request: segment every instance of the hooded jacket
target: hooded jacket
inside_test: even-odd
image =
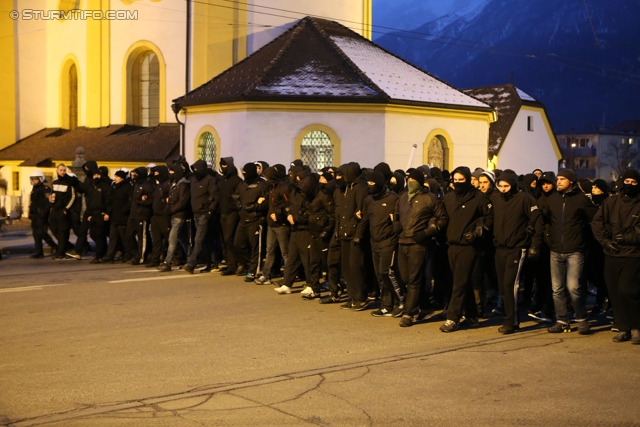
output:
[[[444,196],[443,200],[449,220],[446,234],[449,245],[459,245],[464,246],[475,245],[481,241],[485,231],[493,229],[493,212],[490,200],[480,191],[473,187],[470,182],[471,174],[468,168],[464,167],[459,167],[452,172],[451,177],[460,172],[467,180],[461,191],[455,190],[450,191]]]
[[[398,195],[388,189],[384,183],[376,180],[376,186],[372,190],[376,191],[382,183],[382,188],[374,194],[369,194],[364,200],[361,220],[358,224],[357,233],[357,237],[361,238],[368,233],[370,239],[372,250],[377,252],[394,249],[398,242],[398,237],[394,230],[393,222],[393,218],[396,211],[396,204],[398,199]],[[374,175],[373,179],[377,179]]]
[[[111,215],[113,203],[113,190],[107,179],[103,178],[92,179],[86,190],[85,200],[86,204],[86,216],[90,216],[94,217],[107,215]]]
[[[193,166],[193,174],[190,179],[190,191],[191,207],[194,217],[206,216],[209,217],[215,213],[218,207],[219,199],[218,188],[215,177],[210,174],[207,164],[204,160],[197,160]]]
[[[245,177],[245,180],[238,185],[236,193],[233,197],[236,201],[239,211],[239,215],[241,222],[251,222],[263,220],[268,211],[269,205],[268,201],[269,193],[269,188],[266,182],[257,175],[256,169],[256,165],[252,163],[247,163],[243,169]]]
[[[336,208],[336,232],[339,239],[351,241],[356,234],[358,223],[360,220],[364,206],[364,200],[368,194],[365,178],[361,174],[361,169],[359,164],[354,162],[341,166],[338,171],[342,173],[345,185],[344,191],[337,191],[334,195],[334,201]],[[363,235],[358,237],[362,239],[369,237]]]
[[[237,212],[239,209],[232,197],[236,192],[238,187],[243,181],[238,174],[233,157],[225,157],[227,158],[222,158],[220,162],[222,174],[218,181],[219,202],[220,214],[224,216]]]
[[[333,195],[334,181],[332,180],[322,189],[318,183],[318,190],[309,204],[309,227],[312,237],[317,238],[322,238],[327,240],[331,237],[335,227],[335,207],[332,195]],[[309,192],[309,194],[313,193],[314,191]]]
[[[133,187],[128,179],[124,179],[119,183],[112,182],[113,198],[112,212],[110,216],[111,224],[114,225],[126,225],[130,214],[130,210],[132,205],[131,200],[133,193]]]
[[[512,187],[506,195],[498,191],[494,191],[490,197],[494,213],[493,240],[495,247],[504,249],[525,248],[533,248],[539,251],[542,244],[544,227],[543,220],[535,200],[527,193],[518,191],[517,175],[504,172],[496,182],[507,181]]]
[[[156,186],[154,192],[152,209],[153,207],[153,215],[158,216],[168,216],[167,209],[167,199],[169,196],[169,192],[171,185],[169,178],[168,168],[165,166],[157,166],[153,169],[153,173],[158,172],[158,175],[154,176]]]
[[[594,217],[591,225],[595,239],[601,244],[606,255],[614,257],[625,257],[640,258],[640,196],[631,197],[625,194],[623,189],[620,194],[606,198],[601,207]],[[617,247],[615,251],[608,245],[612,242],[615,242]]]
[[[67,173],[63,177],[57,176],[59,177],[52,182],[52,191],[55,196],[55,200],[51,208],[54,211],[69,211],[76,199],[76,194],[73,185],[74,180]]]
[[[190,185],[187,179],[184,175],[184,171],[180,164],[176,164],[171,167],[173,172],[171,180],[166,211],[171,218],[178,218],[185,219],[191,217],[191,204]]]
[[[310,210],[309,206],[319,192],[319,185],[317,177],[303,171],[300,171],[298,175],[303,175],[296,185],[294,185],[290,194],[290,201],[288,209],[288,213],[292,216],[294,223],[291,227],[292,232],[305,230],[309,230],[310,214]]]
[[[132,181],[133,190],[130,217],[138,221],[149,221],[152,215],[153,195],[155,188],[154,184],[148,180],[147,173],[147,169],[144,167],[139,167],[134,170],[137,176],[134,182]],[[147,196],[146,199],[143,200],[143,196]]]
[[[587,249],[591,235],[590,223],[598,209],[576,184],[570,191],[553,193],[547,198],[547,202],[541,210],[546,224],[547,241],[551,251],[562,253],[583,252]]]
[[[284,173],[275,167],[268,167],[263,173],[269,188],[267,222],[269,227],[287,227],[290,225],[286,219],[287,215],[286,210],[289,200],[291,190],[286,173]],[[270,217],[275,214],[276,219],[275,221]]]
[[[429,237],[434,236],[446,228],[449,221],[449,218],[442,202],[426,187],[422,187],[417,194],[409,200],[409,192],[403,192],[400,196],[397,203],[395,211],[394,220],[399,222],[400,227],[396,226],[396,230],[401,229],[399,236],[399,244],[419,244],[426,245]]]

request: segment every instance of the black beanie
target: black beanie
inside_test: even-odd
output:
[[[410,169],[408,174],[408,178],[412,178],[416,181],[422,186],[424,185],[424,176],[423,172],[416,169]]]
[[[605,180],[601,179],[596,179],[593,183],[593,187],[595,187],[602,191],[603,193],[608,194],[610,191],[610,187],[608,183]]]
[[[367,177],[367,181],[375,182],[376,186],[380,187],[384,186],[386,179],[385,181],[385,176],[380,171],[376,170],[373,170]]]
[[[574,183],[576,182],[576,176],[575,172],[571,169],[566,168],[559,171],[557,177],[563,177]]]
[[[127,173],[121,170],[119,170],[115,172],[115,176],[119,177],[123,179],[126,179]]]
[[[623,181],[626,179],[633,179],[637,181],[640,185],[640,172],[639,172],[635,169],[627,169],[621,177]]]
[[[242,172],[244,176],[246,182],[251,183],[255,182],[256,178],[258,178],[257,168],[256,164],[252,163],[248,163],[243,166]]]

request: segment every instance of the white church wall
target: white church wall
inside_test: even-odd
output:
[[[558,171],[558,161],[541,111],[527,110],[521,109],[517,116],[498,155],[498,169],[511,169],[520,174],[530,173],[537,168],[547,171]],[[528,116],[533,118],[533,130],[529,131],[527,126]]]

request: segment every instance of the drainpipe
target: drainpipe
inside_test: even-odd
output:
[[[174,103],[171,107],[174,113],[176,121],[180,124],[181,129],[180,138],[180,154],[184,159],[185,155],[185,123],[184,123],[180,121],[178,116],[182,108],[178,105]],[[185,119],[186,117],[186,110],[185,112]]]

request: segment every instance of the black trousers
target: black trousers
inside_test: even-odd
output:
[[[43,246],[42,241],[44,240],[51,248],[55,248],[57,246],[51,237],[48,233],[48,224],[45,219],[39,216],[34,216],[31,218],[31,222],[32,234],[34,239],[35,247],[35,254],[39,255],[43,254]]]
[[[636,258],[628,258],[605,256],[604,273],[606,283],[609,289],[609,296],[611,300],[614,311],[615,318],[614,322],[620,331],[628,331],[634,329],[640,329],[640,259]]]
[[[347,284],[347,289],[348,295],[352,302],[366,302],[368,294],[365,279],[367,276],[365,269],[365,254],[362,246],[356,246],[352,240],[341,240],[341,263],[343,271]]]
[[[341,242],[335,238],[331,238],[329,242],[327,261],[327,270],[329,285],[329,290],[332,296],[337,296],[341,290],[340,280],[341,270]]]
[[[127,239],[126,228],[126,224],[113,224],[113,222],[110,226],[109,237],[109,242],[106,255],[105,256],[108,260],[112,261],[118,248],[118,241],[122,245],[124,257],[125,256],[130,253],[129,240]]]
[[[58,249],[56,255],[58,257],[64,257],[67,245],[68,245],[71,226],[69,217],[61,210],[50,210],[49,224],[51,229],[58,242]]]
[[[373,263],[378,285],[380,289],[381,308],[384,308],[391,312],[394,307],[400,304],[399,296],[397,295],[390,278],[390,271],[394,268],[393,264],[395,256],[394,250],[392,248],[387,250],[373,250],[372,255]]]
[[[247,267],[249,273],[256,274],[259,272],[260,268],[261,249],[263,236],[264,232],[263,221],[257,220],[255,221],[240,221],[237,228],[233,244],[236,250],[237,263]]]
[[[448,250],[449,264],[453,275],[452,288],[452,293],[447,312],[447,319],[452,321],[459,322],[463,314],[468,318],[477,318],[477,309],[473,289],[472,277],[477,257],[477,251],[473,246],[451,245]]]
[[[511,249],[496,248],[495,267],[497,272],[498,284],[503,301],[505,314],[504,319],[504,326],[510,328],[519,326],[519,320],[517,299],[520,286],[522,271],[526,255],[526,249],[517,248]]]
[[[310,237],[310,272],[307,280],[315,293],[319,293],[321,291],[320,280],[322,276],[322,271],[327,268],[327,262],[329,245],[328,241],[319,237]]]
[[[427,258],[427,247],[417,244],[398,244],[397,276],[400,282],[406,289],[405,313],[411,315],[416,313],[419,307],[426,308],[428,301],[425,286],[425,266]]]
[[[226,215],[221,215],[220,220],[220,225],[222,234],[223,254],[227,262],[227,265],[230,270],[235,271],[238,266],[237,253],[234,242],[239,220],[239,216],[237,212]]]
[[[548,246],[545,243],[540,250],[540,256],[535,268],[535,297],[533,310],[542,311],[545,316],[549,318],[553,318],[555,312],[553,298],[553,294],[551,278],[550,255],[550,251]],[[599,267],[603,270],[604,258],[604,254],[602,258],[602,263]],[[600,294],[600,286],[598,289],[598,297]],[[606,285],[602,287],[606,290]]]
[[[95,244],[95,253],[97,258],[100,259],[104,257],[106,253],[107,247],[107,237],[105,231],[106,228],[104,218],[102,215],[95,215],[97,216],[92,216],[90,221],[87,221],[89,226],[89,234],[91,238]],[[76,244],[76,253],[78,250],[79,246]],[[86,236],[85,241],[86,243]]]
[[[152,246],[151,263],[159,264],[162,259],[163,259],[168,247],[169,233],[171,229],[171,220],[169,216],[154,215],[151,219],[150,229],[152,241]]]
[[[310,284],[311,273],[310,258],[311,233],[307,230],[291,231],[288,249],[288,256],[284,273],[283,284],[291,288],[293,284],[300,268],[301,265],[304,270],[307,284]]]
[[[479,316],[483,317],[485,310],[485,305],[487,294],[492,293],[495,295],[498,291],[498,284],[495,263],[495,253],[493,247],[484,249],[481,253],[478,254],[478,259],[475,265],[473,277],[473,282],[474,296]]]
[[[130,250],[128,258],[133,260],[137,260],[140,262],[144,262],[145,257],[148,253],[151,246],[149,230],[149,225],[147,221],[129,217],[126,228],[127,238]]]
[[[89,230],[91,225],[89,219],[89,213],[85,212],[82,219],[79,229],[74,228],[74,232],[77,238],[75,246],[75,250],[78,254],[83,255],[84,249],[89,247],[88,242]]]

